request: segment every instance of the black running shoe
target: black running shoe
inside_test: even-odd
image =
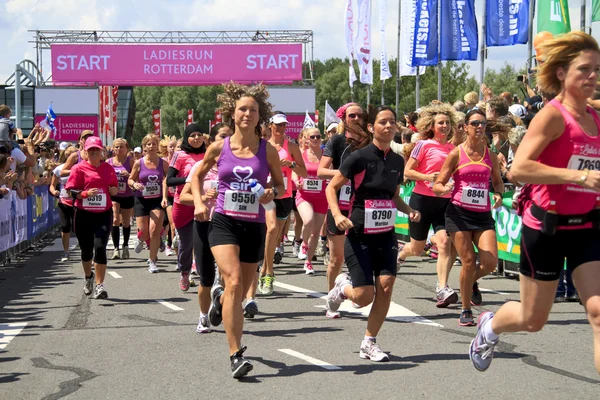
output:
[[[473,315],[471,310],[466,310],[462,309],[461,315],[459,319],[459,325],[462,326],[474,326],[476,325],[474,320]]]
[[[246,376],[253,369],[253,365],[247,360],[243,356],[243,354],[247,348],[244,346],[231,356],[230,357],[232,374],[233,378],[238,379]]]
[[[473,285],[472,290],[471,300],[471,304],[475,306],[478,306],[482,304],[482,296],[477,283],[476,281]]]
[[[212,302],[208,313],[208,317],[211,325],[214,327],[219,326],[222,322],[222,305],[220,302],[220,298],[224,291],[223,287],[219,285],[216,285],[211,288],[211,298]]]

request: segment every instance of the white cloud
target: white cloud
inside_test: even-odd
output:
[[[41,29],[115,30],[262,30],[314,30],[314,58],[321,59],[346,56],[343,28],[344,2],[340,0],[128,0],[63,0],[59,1],[41,0],[5,0],[0,6],[0,37],[4,38],[2,63],[0,63],[0,84],[12,73],[14,65],[25,58],[35,59],[36,53],[33,43],[27,43],[35,37],[29,30]],[[506,61],[518,68],[526,64],[527,46],[523,45],[507,48],[490,48],[486,66],[498,70]],[[388,6],[386,44],[389,58],[395,58],[397,46],[398,0],[388,0]],[[373,54],[379,54],[378,9],[377,0],[373,0]],[[579,12],[580,0],[570,0],[572,25],[575,30],[579,26]],[[49,75],[49,51],[45,51],[43,63],[45,76]],[[483,0],[475,0],[477,16],[481,20]],[[479,62],[470,62],[472,75],[479,76]],[[596,31],[600,32],[600,24],[595,24]]]

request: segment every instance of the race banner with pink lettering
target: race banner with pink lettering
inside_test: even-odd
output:
[[[286,114],[286,118],[288,122],[285,134],[292,139],[297,139],[299,135],[303,128],[305,119],[305,114],[290,114]],[[309,112],[308,115],[313,121],[315,118],[315,114]]]
[[[69,44],[52,44],[51,48],[52,68],[52,79],[55,84],[72,84],[129,85],[216,85],[233,80],[240,83],[263,82],[267,84],[289,84],[302,79],[302,44],[207,44],[141,45]]]
[[[56,137],[53,139],[57,141],[77,142],[81,131],[86,130],[92,130],[97,137],[99,134],[99,119],[98,115],[58,115],[53,124],[56,126]],[[39,114],[35,116],[34,121],[38,123],[45,119],[46,115]]]

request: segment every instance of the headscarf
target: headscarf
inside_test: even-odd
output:
[[[339,118],[343,121],[345,118],[346,110],[351,106],[359,106],[358,104],[354,102],[350,102],[342,106],[337,110],[336,115]]]
[[[201,129],[199,125],[195,123],[192,123],[185,128],[184,135],[181,145],[181,149],[187,153],[198,154],[204,153],[206,149],[204,141],[199,148],[195,148],[189,144],[188,140],[191,134],[195,132],[201,133]]]

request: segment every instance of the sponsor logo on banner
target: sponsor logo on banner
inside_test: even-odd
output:
[[[305,115],[299,114],[295,115],[286,114],[286,118],[288,122],[285,134],[291,139],[297,139],[299,135],[303,128],[305,120]],[[314,120],[315,115],[309,112],[309,117]]]
[[[12,246],[12,222],[11,197],[7,196],[0,200],[0,251],[4,251]]]
[[[401,12],[402,16],[400,44],[400,49],[401,53],[400,58],[400,76],[415,76],[418,68],[412,67],[413,53],[414,33],[416,18],[417,0],[401,0]],[[425,67],[421,67],[419,70],[419,74],[423,74],[425,71]]]
[[[16,193],[12,190],[11,196],[13,219],[12,226],[13,224],[13,231],[14,235],[13,239],[14,243],[13,245],[16,245],[27,239],[27,226],[28,214],[27,199],[19,199]]]
[[[474,0],[450,0],[441,2],[441,60],[477,60],[478,46],[478,33],[475,12]]]
[[[302,78],[302,44],[196,44],[166,45],[126,44],[118,45],[96,44],[52,44],[51,49],[53,82],[61,84],[76,83],[92,83],[116,85],[214,85],[233,80],[239,83],[249,83],[259,81],[266,83],[291,83]]]
[[[56,117],[54,124],[56,128],[56,136],[52,138],[57,141],[77,142],[80,134],[82,130],[92,130],[97,137],[99,130],[99,119],[97,115],[61,115]],[[41,121],[45,120],[46,116],[41,114],[35,116],[34,119],[35,123],[40,123]]]
[[[508,46],[518,44],[526,44],[528,40],[529,20],[529,0],[491,0],[487,2],[487,11],[486,46]]]
[[[371,45],[372,41],[371,36],[371,0],[357,0],[359,13],[357,23],[358,28],[355,36],[354,43],[356,51],[356,57],[359,65],[360,73],[360,82],[364,84],[373,84],[373,73],[372,52]]]

